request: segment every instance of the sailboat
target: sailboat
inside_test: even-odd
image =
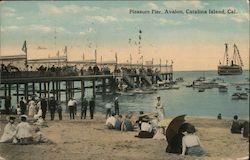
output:
[[[233,59],[231,60],[231,64],[229,64],[228,55],[228,45],[229,44],[225,43],[225,54],[223,64],[220,63],[218,67],[218,74],[221,75],[238,75],[242,74],[242,69],[243,63],[238,49],[236,45],[234,43],[234,50]],[[224,64],[224,61],[226,61],[226,64]]]

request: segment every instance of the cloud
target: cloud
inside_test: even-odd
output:
[[[15,10],[15,9],[8,7],[4,7],[2,8],[1,9],[1,14],[4,16],[14,16],[16,11]]]
[[[95,32],[93,28],[90,27],[90,29],[89,27],[87,31],[82,31],[78,33],[83,36],[84,36],[90,33],[94,33]]]
[[[21,17],[16,17],[17,20],[21,20],[25,18],[23,17],[19,16]]]
[[[43,32],[45,33],[54,32],[56,28],[57,33],[58,32],[64,32],[64,33],[66,32],[64,28],[62,27],[53,27],[44,25],[36,24],[31,24],[33,25],[21,26],[11,26],[1,27],[1,32],[9,32],[24,31],[30,31],[28,32],[32,31]]]
[[[39,7],[41,12],[45,14],[56,14],[73,13],[79,13],[87,11],[94,11],[100,8],[98,7],[94,7],[83,5],[76,5],[70,4],[72,5],[67,5],[60,7],[58,7],[54,5],[50,4],[51,5],[40,5],[40,7]]]
[[[7,26],[5,27],[1,27],[1,32],[13,32],[19,30],[19,27],[17,26]]]
[[[180,1],[182,2],[178,1],[169,1],[163,2],[163,5],[166,7],[174,9],[184,9],[191,8],[195,9],[195,8],[199,9],[203,9],[205,4],[206,6],[207,4],[198,0],[194,1]]]
[[[146,4],[145,7],[151,9],[159,9],[159,8],[155,3],[151,2],[150,2]]]
[[[158,18],[160,19],[155,19],[158,20],[160,24],[166,24],[175,25],[179,25],[183,23],[180,21],[168,19],[162,18]]]
[[[87,20],[92,21],[96,21],[100,23],[115,22],[117,21],[117,18],[112,16],[87,16],[87,18],[86,16]]]
[[[249,20],[249,16],[248,13],[240,13],[236,14],[236,15],[231,17],[231,19],[235,21],[240,23],[243,22],[249,22],[250,18]]]

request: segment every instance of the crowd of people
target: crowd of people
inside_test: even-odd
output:
[[[16,117],[14,116],[9,116],[8,118],[8,122],[5,127],[4,130],[4,132],[0,140],[0,143],[9,143],[25,145],[27,144],[46,143],[50,143],[51,141],[47,139],[44,135],[40,130],[40,129],[36,124],[30,125],[31,124],[27,122],[28,116],[24,115],[21,115],[20,118],[21,121],[16,125],[15,122]]]
[[[115,130],[124,132],[129,131],[138,131],[138,134],[134,137],[143,138],[150,138],[163,140],[167,140],[167,144],[166,152],[183,155],[201,156],[206,154],[199,138],[196,133],[196,129],[194,125],[190,123],[184,122],[179,126],[178,130],[172,138],[168,140],[167,130],[167,126],[158,125],[166,118],[165,111],[166,107],[162,104],[160,96],[157,95],[154,112],[146,113],[140,111],[135,121],[133,118],[135,113],[130,112],[122,116],[119,109],[119,98],[115,97],[107,102],[105,106],[106,112],[106,127],[111,130]],[[4,133],[0,140],[0,142],[11,142],[15,144],[25,144],[46,142],[50,142],[43,134],[38,127],[35,128],[31,125],[42,127],[46,127],[46,119],[47,109],[50,113],[50,120],[53,121],[55,117],[55,113],[58,112],[59,120],[62,120],[62,108],[59,102],[57,102],[53,96],[48,100],[44,97],[39,98],[33,97],[26,101],[22,96],[17,108],[17,114],[22,121],[17,125],[14,124],[15,120],[15,116],[10,116],[7,125],[5,126]],[[69,119],[74,119],[77,111],[77,106],[80,105],[81,107],[80,115],[81,119],[86,119],[87,112],[89,108],[90,119],[94,119],[95,107],[95,100],[93,96],[89,101],[84,96],[81,102],[77,102],[75,98],[71,97],[68,101],[67,104],[69,111]],[[240,121],[237,115],[235,115],[232,122],[231,129],[231,134],[243,134],[243,137],[249,139],[249,121]],[[27,118],[35,120],[32,125],[27,122]],[[220,112],[217,117],[218,121],[223,118]]]

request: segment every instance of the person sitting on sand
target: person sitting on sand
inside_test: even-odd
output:
[[[191,124],[187,123],[183,123],[178,130],[178,132],[169,142],[166,149],[166,152],[169,153],[182,154],[182,139],[184,136],[184,134],[182,133],[186,132],[187,126]]]
[[[217,120],[221,120],[222,118],[222,116],[220,112],[217,117]]]
[[[144,138],[153,138],[154,134],[153,128],[151,124],[148,122],[142,122],[141,126],[141,130],[138,135],[138,136],[135,137]]]
[[[118,117],[117,117],[114,129],[117,130],[121,130],[122,120],[122,115],[118,115]]]
[[[185,135],[182,139],[182,155],[187,155],[202,156],[205,152],[203,150],[201,146],[200,140],[198,136],[194,134],[196,131],[195,127],[193,125],[189,124],[187,127],[186,132],[184,132],[184,136]]]
[[[46,123],[42,117],[41,115],[36,122],[33,124],[35,125],[43,127],[48,127],[47,123]]]
[[[121,131],[133,131],[134,127],[133,129],[133,125],[130,119],[131,119],[131,115],[127,114],[125,117],[125,118],[122,123],[121,127]]]
[[[38,126],[35,130],[35,132],[33,136],[33,142],[36,143],[49,143],[50,141],[46,138],[42,132],[41,132],[39,127]]]
[[[18,124],[16,128],[16,132],[15,136],[17,140],[18,143],[23,144],[28,144],[32,139],[32,129],[28,122],[25,121],[27,121],[27,117],[26,115],[22,115],[21,118],[21,123]]]
[[[246,120],[243,124],[243,138],[248,138],[249,140],[249,122],[247,121]]]
[[[0,143],[5,143],[12,142],[15,134],[16,132],[16,126],[14,125],[15,119],[15,117],[13,116],[9,116],[9,121],[6,125],[4,129],[4,132],[0,140]]]
[[[114,129],[115,127],[115,125],[117,120],[114,116],[116,115],[113,113],[112,114],[106,121],[106,124],[109,130],[110,129]]]
[[[240,134],[241,134],[242,125],[238,119],[238,116],[236,115],[235,114],[234,119],[231,126],[231,133]]]

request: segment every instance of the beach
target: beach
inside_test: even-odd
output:
[[[113,159],[130,160],[139,160],[143,159],[154,160],[161,160],[165,159],[174,160],[174,159],[181,160],[207,159],[212,160],[233,160],[239,158],[248,156],[249,142],[239,134],[230,134],[230,124],[231,120],[227,119],[218,120],[213,117],[207,117],[187,116],[186,121],[194,124],[197,130],[197,134],[200,138],[203,147],[207,154],[201,157],[184,156],[167,153],[165,151],[167,144],[165,140],[142,139],[133,137],[138,134],[138,130],[131,132],[124,132],[107,129],[105,125],[105,115],[99,112],[95,114],[94,120],[91,120],[89,116],[84,120],[80,120],[79,114],[75,120],[69,120],[68,114],[64,114],[63,120],[59,122],[57,114],[54,121],[47,120],[48,127],[41,129],[45,136],[53,142],[52,144],[12,145],[14,144],[0,144],[0,156],[8,160],[20,160],[24,159],[29,160],[45,160],[49,159],[60,160],[93,160],[109,160]],[[2,135],[4,126],[7,122],[3,116],[1,118],[1,128],[0,135]],[[173,117],[167,117],[169,123]],[[47,114],[47,119],[50,117]]]

